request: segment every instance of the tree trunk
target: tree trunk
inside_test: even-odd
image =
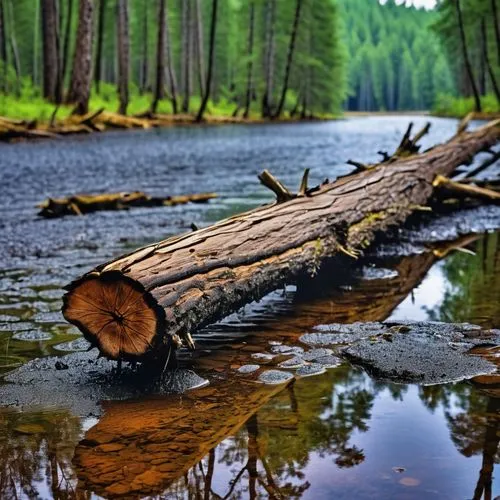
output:
[[[201,12],[200,0],[195,0],[195,27],[196,49],[199,82],[200,94],[202,98],[205,92],[204,87],[206,78],[204,64],[203,36],[203,23],[202,19]]]
[[[478,88],[474,76],[468,53],[465,31],[464,28],[462,12],[460,4],[460,0],[454,0],[457,16],[458,25],[463,57],[468,77],[472,90],[474,98],[475,104],[475,112],[481,112],[481,103]]]
[[[213,69],[214,63],[215,41],[216,30],[217,20],[218,0],[212,0],[212,7],[211,24],[210,31],[209,52],[209,56],[207,78],[205,88],[205,92],[200,108],[196,117],[196,121],[201,121],[205,112],[211,90]]]
[[[491,0],[491,8],[493,17],[493,21],[495,37],[497,50],[497,63],[500,67],[500,20],[498,14],[496,3],[496,0]]]
[[[21,94],[21,66],[19,53],[14,26],[15,26],[14,14],[14,10],[12,0],[8,0],[9,13],[10,23],[11,27],[9,33],[9,42],[11,50],[13,61],[14,70],[16,75],[16,87],[15,91],[18,98]]]
[[[245,102],[245,109],[243,115],[244,118],[248,118],[251,102],[253,86],[252,83],[253,59],[254,32],[255,20],[255,2],[252,0],[249,6],[249,22],[248,43],[248,47],[247,80],[247,84]]]
[[[166,9],[165,32],[166,41],[167,63],[167,68],[169,76],[172,107],[173,114],[177,114],[178,109],[177,102],[177,83],[175,71],[173,61],[172,48],[170,34],[170,30],[167,5],[165,5]]]
[[[58,39],[57,41],[58,27],[58,18],[55,0],[42,0],[42,27],[43,49],[43,93],[44,97],[52,102],[56,102],[58,98],[57,94],[58,88],[59,60]]]
[[[62,65],[60,77],[61,81],[61,89],[64,89],[64,84],[66,77],[68,65],[69,55],[70,40],[72,20],[73,14],[73,7],[74,3],[73,0],[68,0],[68,8],[65,29],[63,45],[61,63]],[[63,100],[61,93],[61,101]]]
[[[79,16],[76,43],[70,87],[67,99],[68,103],[75,104],[74,114],[84,114],[88,112],[88,104],[90,96],[90,92],[92,68],[92,34],[93,0],[80,0],[79,7]]]
[[[191,0],[182,0],[182,27],[183,25],[182,34],[183,38],[182,59],[183,81],[183,86],[182,90],[183,94],[181,109],[183,113],[187,113],[189,110],[190,92],[191,82],[191,5]]]
[[[0,61],[2,64],[2,77],[0,81],[0,91],[7,93],[7,89],[8,85],[7,80],[7,65],[8,61],[7,52],[7,43],[6,26],[6,22],[4,12],[4,5],[3,0],[0,0]]]
[[[478,152],[496,144],[500,138],[500,129],[497,122],[468,133],[463,132],[448,142],[425,153],[389,163],[384,163],[310,191],[301,186],[302,196],[293,196],[267,172],[260,176],[262,182],[276,193],[279,201],[222,221],[212,226],[154,244],[100,266],[70,285],[64,299],[63,313],[66,319],[79,327],[87,339],[106,356],[113,359],[161,359],[181,337],[193,347],[190,332],[221,318],[250,301],[256,299],[286,283],[293,282],[301,272],[316,273],[324,259],[342,253],[354,256],[371,241],[376,233],[405,220],[417,206],[425,205],[434,192],[433,182],[437,175],[448,175]],[[215,24],[217,0],[213,1],[212,25]]]
[[[294,51],[300,16],[302,0],[297,0],[294,19],[294,22],[291,35],[290,42],[288,49],[287,60],[283,87],[281,97],[278,106],[277,110],[273,116],[277,119],[282,114],[285,102],[288,89],[289,80]]]
[[[493,89],[498,103],[500,103],[500,90],[498,84],[496,80],[495,74],[490,62],[488,50],[487,37],[486,24],[484,16],[481,21],[481,26],[482,46],[483,56],[488,73],[490,78],[491,84]]]
[[[166,32],[165,28],[166,6],[166,0],[159,0],[159,12],[157,44],[156,72],[155,79],[155,84],[154,97],[151,108],[152,114],[156,113],[159,101],[163,98],[164,94],[165,76],[165,36]]]
[[[99,94],[100,92],[100,83],[102,80],[103,52],[104,41],[105,25],[105,20],[106,4],[107,0],[99,0],[98,25],[97,43],[96,56],[95,67],[94,80],[96,93]],[[147,11],[146,7],[144,10]]]
[[[129,27],[128,4],[128,0],[118,0],[117,8],[118,24],[117,54],[118,58],[118,76],[119,98],[120,102],[119,113],[126,115],[129,99],[129,85],[128,87],[130,68],[130,48]]]
[[[32,84],[34,87],[38,85],[38,61],[39,33],[41,13],[42,6],[40,0],[36,0],[34,22],[33,35],[32,58],[32,71],[31,76]],[[0,26],[0,34],[2,30]]]
[[[276,0],[267,0],[266,27],[266,45],[265,68],[265,89],[263,97],[262,116],[267,117],[271,116],[272,110],[273,75],[274,75],[274,43],[275,28],[276,6]]]
[[[140,92],[143,93],[147,91],[148,83],[149,68],[148,45],[148,10],[146,7],[142,10],[144,11],[143,16],[142,43],[142,54],[141,69],[140,88]]]

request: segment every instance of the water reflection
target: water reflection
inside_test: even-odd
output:
[[[446,279],[446,285],[444,295],[440,304],[427,312],[430,318],[442,321],[467,321],[487,327],[500,327],[500,233],[496,232],[485,235],[472,247],[476,255],[461,253],[455,253],[442,263],[442,271]]]
[[[81,426],[80,419],[62,411],[44,411],[24,413],[16,411],[0,410],[0,495],[1,499],[51,497],[57,499],[75,498],[76,492],[76,478],[72,464],[74,449],[81,436]]]
[[[372,263],[397,272],[386,279],[352,280],[352,272],[336,277],[335,286],[326,286],[332,275],[322,274],[320,282],[301,282],[297,292],[279,293],[202,332],[198,357],[186,361],[211,378],[212,385],[183,395],[127,401],[104,402],[105,415],[82,435],[82,421],[65,411],[0,412],[0,498],[41,497],[63,498],[88,497],[93,493],[106,497],[158,495],[168,498],[332,498],[465,498],[491,498],[500,481],[493,478],[493,469],[498,460],[499,407],[498,379],[481,377],[472,383],[425,387],[390,384],[370,379],[364,372],[347,365],[328,371],[325,375],[297,380],[285,388],[262,386],[249,377],[236,375],[236,368],[249,360],[252,353],[269,347],[269,339],[295,343],[300,335],[318,324],[385,319],[415,289],[448,246],[439,246],[415,256],[374,259]],[[500,326],[494,298],[500,281],[497,234],[460,242],[477,251],[475,256],[451,253],[443,265],[451,296],[440,303],[429,314],[441,314],[441,308],[447,308],[447,319],[477,320],[480,307],[490,319],[487,326]],[[460,280],[464,257],[479,276]],[[311,297],[311,288],[323,291]]]

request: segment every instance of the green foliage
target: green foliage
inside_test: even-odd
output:
[[[474,97],[455,97],[448,94],[439,94],[436,99],[433,109],[434,113],[441,116],[458,117],[464,117],[469,113],[474,111]],[[481,97],[481,103],[483,112],[488,113],[496,113],[500,112],[500,106],[496,98],[493,94],[489,94]]]
[[[495,96],[495,80],[497,88],[500,84],[500,63],[498,42],[495,36],[494,22],[495,16],[493,9],[499,3],[488,0],[460,0],[460,5],[462,12],[467,51],[472,67],[473,78],[481,96],[482,112],[500,112],[500,95]],[[434,111],[440,114],[452,116],[463,116],[474,109],[473,94],[473,87],[466,69],[464,53],[461,41],[456,4],[456,0],[441,0],[438,5],[438,14],[432,26],[433,31],[438,35],[450,65],[451,76],[445,75],[446,80],[450,78],[456,82],[457,87],[460,98],[454,98],[449,90],[443,90],[444,95],[439,95],[435,101]],[[434,74],[436,78],[443,78],[442,74],[443,64],[439,61],[439,65]],[[487,69],[489,60],[491,72]],[[482,22],[485,28],[483,37]]]
[[[454,86],[446,58],[437,37],[428,27],[436,18],[435,12],[398,5],[392,0],[383,5],[376,0],[342,0],[341,5],[346,25],[346,43],[349,54],[349,98],[347,102],[347,109],[372,111],[381,110],[422,110],[431,108],[437,93],[454,92]],[[442,76],[434,77],[439,70]]]

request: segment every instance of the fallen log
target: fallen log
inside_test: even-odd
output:
[[[81,215],[97,211],[108,210],[124,210],[134,207],[147,207],[172,206],[189,203],[204,203],[218,196],[214,193],[203,193],[163,197],[153,197],[138,191],[139,192],[125,193],[83,194],[57,199],[50,198],[38,205],[41,210],[38,215],[49,218],[61,217],[67,215]]]
[[[403,222],[412,212],[426,204],[434,192],[433,182],[438,174],[447,176],[477,153],[497,143],[500,137],[500,122],[496,121],[472,132],[462,132],[446,143],[421,154],[380,164],[312,190],[301,188],[304,195],[293,195],[270,175],[265,174],[266,184],[283,200],[230,218],[206,228],[171,238],[143,248],[100,266],[69,285],[64,299],[63,312],[66,319],[77,326],[93,346],[98,347],[102,355],[112,359],[139,360],[164,366],[169,361],[172,348],[183,343],[194,348],[190,332],[223,317],[251,300],[255,300],[285,283],[291,283],[301,272],[315,274],[324,259],[341,252],[354,257],[371,242],[376,232]],[[416,142],[407,139],[414,148]]]

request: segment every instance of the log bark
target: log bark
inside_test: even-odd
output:
[[[269,205],[229,218],[209,227],[165,240],[143,248],[98,267],[68,286],[62,311],[66,319],[80,328],[86,338],[106,356],[112,359],[160,359],[175,344],[185,343],[193,348],[191,332],[223,317],[248,302],[256,299],[284,284],[292,282],[303,272],[315,274],[325,258],[342,252],[354,257],[373,240],[376,232],[402,222],[416,209],[426,204],[433,194],[436,175],[448,176],[461,164],[468,162],[473,155],[496,144],[500,137],[500,122],[496,121],[473,132],[464,132],[449,141],[426,152],[390,163],[383,163],[358,173],[312,189],[302,189],[306,195]]]

